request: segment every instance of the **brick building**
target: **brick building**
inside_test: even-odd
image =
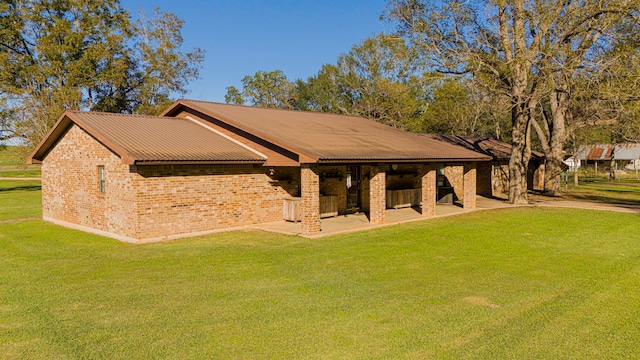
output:
[[[69,111],[65,112],[30,157],[29,163],[42,163],[43,216],[46,221],[131,242],[148,242],[209,233],[223,229],[282,220],[286,217],[301,221],[304,236],[319,233],[321,217],[358,211],[368,212],[371,223],[384,223],[386,208],[418,205],[425,216],[434,216],[438,192],[439,172],[446,174],[453,192],[465,208],[475,208],[477,164],[491,160],[489,156],[450,143],[429,139],[358,117],[286,110],[266,109],[197,101],[182,100],[175,103],[160,116],[147,116]]]

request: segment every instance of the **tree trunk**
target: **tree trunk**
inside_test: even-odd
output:
[[[611,160],[609,172],[609,182],[614,182],[615,180],[615,160]]]
[[[575,159],[575,154],[574,156],[574,186],[579,186],[578,168],[577,163],[577,159]]]
[[[520,104],[516,104],[512,112],[513,122],[512,145],[511,157],[509,164],[509,195],[508,199],[511,204],[528,204],[527,181],[528,164],[530,156],[529,134],[530,128],[529,118],[526,113],[525,108]]]
[[[550,127],[550,133],[548,138],[549,142],[549,150],[546,155],[545,181],[544,188],[544,194],[552,196],[557,196],[560,190],[560,183],[562,171],[563,150],[566,137],[566,118],[568,110],[568,99],[567,92],[561,91],[552,91],[550,95],[550,101],[553,123]]]

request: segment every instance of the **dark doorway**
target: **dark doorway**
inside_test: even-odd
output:
[[[437,175],[437,198],[436,200],[438,204],[453,204],[456,199],[454,190],[445,174],[445,170],[446,164],[440,164],[438,168]]]
[[[359,211],[361,207],[361,200],[360,191],[361,183],[360,170],[360,166],[347,166],[346,182],[347,192],[347,204],[346,209],[347,213],[355,213]]]

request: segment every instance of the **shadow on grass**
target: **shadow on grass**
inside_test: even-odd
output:
[[[19,186],[1,187],[0,188],[0,192],[6,192],[23,190],[24,191],[40,191],[41,189],[41,185],[17,185]]]
[[[640,200],[629,199],[619,198],[613,198],[599,195],[591,194],[572,194],[563,197],[572,200],[579,200],[610,204],[616,205],[636,205],[640,206]]]

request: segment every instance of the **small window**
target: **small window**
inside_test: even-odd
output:
[[[98,165],[98,170],[99,190],[99,194],[104,194],[105,192],[105,170],[104,166],[100,165],[99,167]]]

